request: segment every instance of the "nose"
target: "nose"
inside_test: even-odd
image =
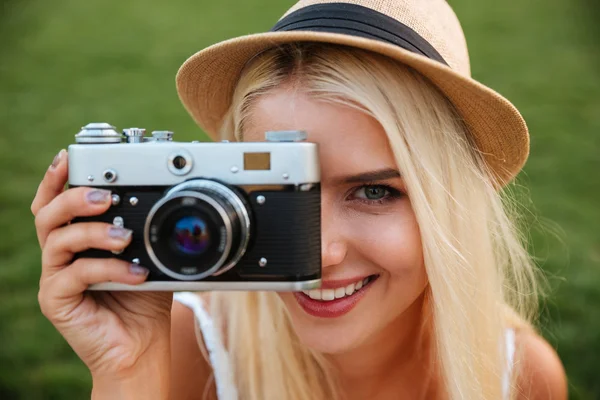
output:
[[[325,268],[341,264],[345,258],[347,253],[347,242],[344,237],[342,228],[343,224],[335,218],[335,211],[330,208],[322,204],[322,212],[323,212],[321,220],[322,232],[322,268]]]
[[[322,256],[322,268],[325,268],[341,264],[345,258],[346,254],[346,247],[345,243],[338,241],[333,241],[329,242],[323,241]]]

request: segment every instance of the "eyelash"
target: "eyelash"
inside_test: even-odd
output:
[[[366,184],[355,188],[351,192],[351,200],[358,201],[365,204],[370,205],[383,205],[396,200],[404,196],[404,193],[399,190],[388,185],[378,184]],[[385,190],[387,193],[384,197],[380,199],[372,200],[364,198],[356,198],[355,195],[357,191],[364,190],[368,189],[371,188],[376,188]]]

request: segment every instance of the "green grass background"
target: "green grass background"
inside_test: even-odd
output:
[[[0,399],[68,399],[89,397],[90,380],[86,369],[38,310],[37,299],[40,257],[29,207],[40,179],[56,152],[71,143],[80,126],[90,121],[107,121],[121,128],[131,126],[174,130],[179,140],[204,138],[181,107],[175,92],[174,77],[179,65],[193,52],[222,39],[268,29],[293,1],[289,0],[181,0],[161,1],[139,0],[0,0]],[[520,182],[534,201],[532,250],[550,276],[552,291],[543,313],[544,334],[557,349],[567,369],[572,399],[600,399],[600,235],[598,226],[600,222],[600,52],[599,8],[590,0],[479,0],[451,0],[466,32],[471,53],[473,76],[510,98],[527,118],[532,134],[532,154]]]

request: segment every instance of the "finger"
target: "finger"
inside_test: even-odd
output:
[[[31,205],[31,211],[34,216],[46,205],[62,192],[67,181],[68,177],[68,173],[67,152],[63,148],[55,157],[51,165],[47,170],[43,179],[38,187],[35,197]]]
[[[146,268],[117,259],[80,259],[47,279],[42,280],[38,297],[43,314],[49,319],[53,320],[68,315],[79,305],[83,298],[83,294],[90,285],[107,282],[113,282],[134,285],[144,283],[149,272]]]
[[[46,241],[42,255],[42,274],[51,274],[61,269],[73,259],[74,254],[89,249],[96,249],[114,251],[121,251],[131,243],[132,231],[128,229],[105,223],[97,222],[91,222],[89,223],[77,223],[56,229],[50,233]]]
[[[64,191],[48,204],[40,210],[36,216],[35,222],[37,231],[38,239],[42,248],[44,247],[48,234],[55,229],[65,225],[75,217],[97,215],[101,214],[107,210],[111,203],[111,192],[106,190],[84,187],[79,187]]]

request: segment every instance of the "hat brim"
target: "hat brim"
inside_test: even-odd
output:
[[[198,52],[186,60],[177,73],[176,82],[178,94],[185,108],[200,127],[214,140],[219,140],[219,130],[224,116],[230,106],[233,91],[243,69],[250,59],[267,49],[294,42],[318,42],[345,45],[382,54],[413,68],[427,78],[448,98],[464,121],[471,134],[474,143],[483,156],[500,186],[510,182],[526,162],[529,152],[529,134],[525,121],[513,104],[495,91],[441,63],[393,45],[374,40],[342,34],[319,32],[294,31],[290,32],[270,32],[244,36],[221,42]]]

